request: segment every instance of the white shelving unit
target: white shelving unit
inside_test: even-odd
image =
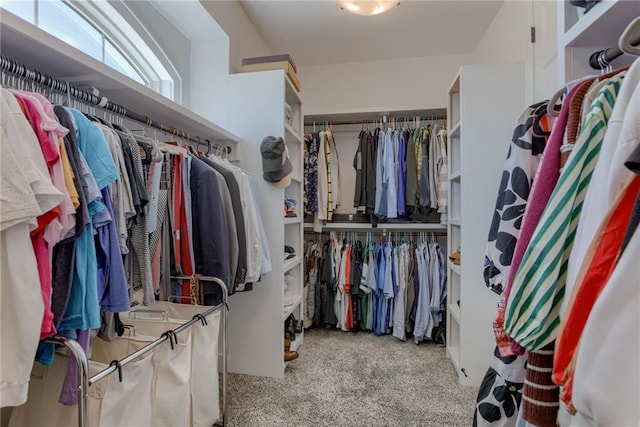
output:
[[[603,0],[597,4],[581,18],[578,17],[578,9],[567,2],[558,2],[558,50],[559,82],[567,82],[591,74],[599,74],[599,70],[593,70],[589,65],[589,57],[596,51],[616,45],[620,36],[625,28],[632,20],[640,15],[640,2],[633,0]],[[636,57],[625,55],[615,60],[615,68],[631,63]]]
[[[230,299],[229,326],[229,345],[231,357],[229,361],[229,372],[283,378],[286,367],[283,354],[284,332],[284,321],[292,312],[297,319],[301,319],[303,310],[303,269],[302,265],[303,237],[302,197],[303,189],[303,126],[302,99],[282,70],[274,70],[230,75],[229,127],[244,139],[243,166],[254,174],[270,251],[273,270],[262,277],[260,282],[254,284],[253,291],[245,294],[239,293]],[[270,135],[284,138],[293,167],[291,185],[285,189],[279,189],[262,179],[262,166],[260,147],[263,138]],[[293,305],[284,306],[284,275],[287,271],[294,274]],[[297,200],[297,218],[284,218],[284,196]],[[285,261],[284,245],[294,247],[296,257]],[[292,121],[287,123],[285,119],[285,101],[292,108]],[[304,338],[301,332],[292,344],[292,349],[297,349],[303,344]]]
[[[492,325],[499,297],[485,287],[483,277],[483,261],[487,244],[487,237],[495,204],[502,169],[512,135],[514,122],[525,106],[525,73],[523,63],[512,64],[463,66],[460,70],[449,89],[449,189],[448,220],[447,231],[449,253],[461,250],[461,262],[459,266],[448,261],[447,344],[447,353],[459,376],[459,383],[478,387],[486,371],[494,344]]]

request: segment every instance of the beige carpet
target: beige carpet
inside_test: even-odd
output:
[[[228,426],[397,426],[471,426],[473,410],[477,389],[459,386],[454,369],[446,356],[444,348],[431,344],[416,345],[412,342],[402,342],[390,336],[376,337],[370,333],[353,334],[334,330],[310,330],[305,333],[305,344],[300,350],[300,357],[288,365],[284,380],[231,374],[229,378]]]

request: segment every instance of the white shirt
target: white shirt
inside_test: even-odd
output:
[[[640,230],[636,230],[605,287],[595,303],[585,327],[577,353],[572,402],[578,412],[571,425],[582,426],[640,426],[640,344],[640,252]]]
[[[9,91],[1,89],[0,126],[0,279],[2,286],[0,294],[0,331],[3,343],[0,347],[0,407],[21,405],[26,402],[29,378],[39,339],[44,309],[36,260],[29,232],[37,226],[37,217],[62,203],[64,196],[52,183],[37,139],[14,97]]]
[[[576,232],[575,240],[568,261],[565,295],[570,295],[577,279],[582,262],[600,224],[606,215],[609,208],[626,183],[634,175],[622,165],[636,145],[640,126],[640,91],[638,87],[640,80],[640,61],[636,60],[627,72],[617,97],[601,147],[599,155],[584,201],[580,220]],[[561,314],[565,311],[568,298],[564,298]]]

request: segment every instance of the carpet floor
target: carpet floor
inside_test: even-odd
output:
[[[431,344],[416,345],[412,342],[402,342],[390,336],[376,337],[370,333],[353,334],[334,330],[310,330],[305,332],[305,343],[299,351],[300,357],[289,364],[283,380],[243,375],[229,374],[228,426],[232,427],[263,426],[471,426],[477,388],[459,386],[455,371],[447,357],[444,348]]]

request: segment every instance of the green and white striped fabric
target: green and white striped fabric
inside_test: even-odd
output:
[[[595,98],[582,124],[580,134],[541,217],[513,281],[511,292],[507,307],[504,328],[508,335],[516,342],[529,351],[537,351],[556,338],[560,323],[559,312],[564,298],[568,260],[574,240],[584,200],[598,157],[612,110],[626,72],[622,72],[609,80]]]

